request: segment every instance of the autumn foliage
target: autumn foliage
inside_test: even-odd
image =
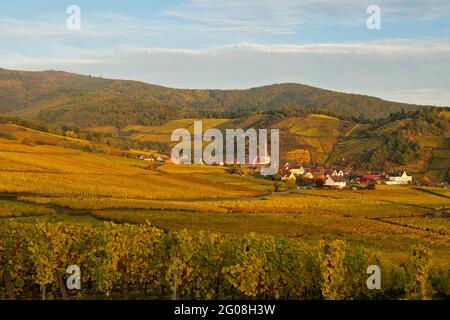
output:
[[[423,247],[415,248],[410,261],[405,267],[393,265],[366,249],[338,240],[328,243],[323,241],[316,245],[306,245],[297,241],[254,234],[232,236],[215,233],[183,230],[178,232],[165,232],[148,224],[140,225],[105,223],[97,227],[58,223],[18,224],[11,222],[0,233],[0,298],[19,299],[84,299],[88,298],[117,299],[139,298],[160,299],[236,299],[241,298],[278,299],[358,299],[401,298],[422,299],[448,296],[448,272],[433,267],[429,259],[429,250]],[[82,290],[69,292],[65,287],[66,267],[73,264],[79,265],[82,272]],[[382,290],[368,290],[365,286],[367,265],[379,264],[383,274]]]

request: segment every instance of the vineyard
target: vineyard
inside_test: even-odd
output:
[[[53,146],[41,145],[27,145],[12,141],[4,141],[0,138],[0,193],[19,194],[28,194],[52,197],[87,197],[149,199],[202,199],[207,191],[214,197],[223,198],[239,196],[255,196],[273,191],[272,185],[266,181],[253,179],[245,179],[223,174],[225,169],[204,166],[200,169],[194,167],[184,172],[178,172],[175,165],[166,165],[163,171],[156,171],[146,168],[147,162],[101,153],[95,153]],[[191,177],[194,172],[196,177]],[[189,182],[189,188],[186,187]]]
[[[87,151],[60,145],[40,144],[29,138],[35,132],[21,131],[27,142],[0,137],[0,299],[86,299],[90,298],[185,299],[240,299],[244,298],[281,299],[439,299],[449,297],[450,229],[448,218],[450,191],[441,188],[380,186],[373,190],[293,190],[283,193],[274,193],[274,181],[228,174],[226,168],[194,165],[153,164],[108,153]],[[82,272],[82,290],[68,291],[64,285],[68,265],[78,265]],[[367,267],[375,264],[382,268],[382,290],[367,290]]]
[[[136,125],[123,128],[122,133],[129,134],[129,138],[142,141],[152,141],[173,144],[171,140],[171,136],[173,131],[181,128],[189,130],[193,134],[194,130],[194,126],[193,124],[195,119],[180,119],[171,121],[161,126],[140,126]],[[230,119],[202,119],[203,131],[219,126],[230,121]]]
[[[221,198],[167,199],[103,197],[96,195],[64,195],[56,197],[26,194],[4,202],[4,217],[21,216],[18,220],[27,222],[33,219],[37,221],[53,221],[64,217],[79,218],[87,216],[100,221],[105,220],[120,223],[145,224],[147,220],[153,225],[164,230],[179,231],[185,228],[237,235],[255,232],[283,238],[294,238],[310,244],[322,240],[342,239],[351,243],[362,243],[367,249],[380,251],[393,262],[398,263],[406,259],[409,253],[406,249],[420,243],[430,247],[434,250],[433,262],[438,265],[448,265],[450,261],[450,231],[448,225],[448,218],[445,214],[449,207],[448,193],[445,189],[427,188],[380,187],[376,190],[368,191],[299,190],[289,193],[250,197],[243,192],[241,197]],[[223,174],[214,182],[228,185],[228,176]],[[14,215],[6,208],[14,204],[24,209],[17,209]],[[172,172],[172,166],[163,166],[159,172]],[[181,174],[189,169],[181,166],[174,168]],[[199,168],[192,167],[192,172],[199,172]],[[236,180],[233,188],[240,187]],[[197,178],[192,177],[190,181],[195,182]],[[244,179],[241,183],[249,183]]]
[[[421,246],[412,248],[409,259],[401,266],[390,263],[378,253],[339,240],[328,242],[320,241],[312,245],[307,245],[297,240],[282,239],[253,233],[237,236],[206,232],[193,232],[185,229],[178,232],[165,232],[148,224],[138,225],[105,223],[95,226],[58,223],[19,224],[9,221],[1,225],[0,242],[0,298],[19,299],[80,299],[91,298],[114,299],[239,299],[248,298],[271,299],[420,299],[443,298],[450,296],[450,269],[437,268],[431,264],[429,248]],[[70,291],[65,287],[66,267],[76,264],[81,269],[82,289]],[[368,290],[366,284],[367,277],[366,268],[372,265],[379,265],[382,271],[382,290]]]

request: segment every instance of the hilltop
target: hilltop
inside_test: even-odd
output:
[[[0,113],[21,115],[50,122],[58,122],[82,127],[111,126],[121,128],[130,125],[157,125],[180,118],[237,118],[257,113],[306,115],[312,113],[322,113],[342,118],[352,118],[364,120],[382,119],[395,112],[419,110],[420,106],[386,101],[374,97],[336,92],[299,84],[278,84],[245,90],[200,90],[174,89],[135,81],[113,80],[58,71],[28,72],[0,69]]]

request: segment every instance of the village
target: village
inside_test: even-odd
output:
[[[335,167],[317,166],[311,166],[300,164],[285,162],[279,169],[279,179],[289,185],[294,185],[306,187],[326,188],[337,189],[355,189],[360,188],[375,189],[376,184],[395,185],[409,185],[413,184],[413,177],[405,171],[399,172],[367,172],[354,170],[348,167],[339,168]],[[255,160],[251,165],[246,166],[247,168],[254,169],[259,166],[266,165],[270,159]]]
[[[365,186],[369,189],[374,189],[376,184],[397,185],[408,185],[413,183],[413,177],[405,171],[401,172],[353,172],[350,168],[346,168],[314,167],[301,166],[299,167],[291,167],[287,162],[280,170],[281,180],[291,184],[321,187],[337,189],[351,188],[358,188],[355,186]]]
[[[413,176],[405,171],[399,172],[369,172],[355,171],[348,167],[339,168],[334,167],[299,165],[286,162],[280,166],[278,174],[275,178],[287,184],[308,187],[329,188],[334,189],[357,188],[356,186],[364,186],[369,189],[374,189],[376,184],[395,185],[409,185],[413,184],[413,180]],[[246,164],[239,164],[227,165],[223,163],[213,164],[215,166],[223,166],[235,168],[228,171],[231,173],[246,175],[252,175],[259,167],[270,165],[270,157],[258,157]],[[137,154],[135,159],[153,162],[157,164],[170,163],[172,162],[170,157],[151,154]],[[414,183],[421,183],[418,181],[414,181]]]

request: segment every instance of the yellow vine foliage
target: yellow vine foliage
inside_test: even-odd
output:
[[[419,245],[415,247],[410,258],[410,263],[412,267],[412,273],[410,281],[406,289],[406,298],[413,300],[427,300],[431,298],[432,290],[430,287],[429,278],[430,269],[431,265],[431,250],[425,246]]]
[[[285,239],[253,233],[239,236],[200,231],[184,230],[177,232],[167,232],[147,224],[138,225],[106,223],[95,225],[60,223],[19,223],[12,221],[4,221],[0,230],[0,298],[38,299],[55,299],[64,298],[77,299],[97,297],[109,299],[147,298],[178,299],[225,299],[242,298],[275,299],[368,299],[382,298],[401,299],[424,299],[446,296],[450,272],[446,269],[432,268],[430,248],[417,247],[410,258],[409,269],[391,263],[378,254],[340,240],[310,244],[293,239]],[[68,276],[66,268],[74,264],[81,268],[82,289],[74,293],[64,289],[64,281]],[[382,290],[370,291],[365,287],[367,266],[374,264],[379,265],[382,271]]]
[[[323,298],[329,300],[345,299],[347,297],[346,290],[346,286],[345,282],[347,278],[346,276],[347,270],[344,264],[344,261],[348,247],[344,241],[336,240],[329,244],[322,243],[321,258],[321,266],[323,282],[321,287]]]

